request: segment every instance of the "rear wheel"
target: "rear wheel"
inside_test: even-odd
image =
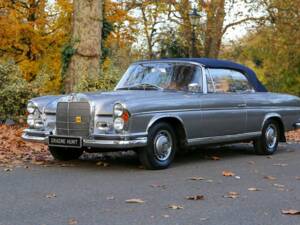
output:
[[[55,159],[62,161],[66,161],[78,159],[83,153],[83,150],[79,149],[62,148],[56,147],[50,147],[48,148],[51,154],[54,158]]]
[[[257,154],[264,155],[270,155],[276,152],[277,150],[279,141],[280,133],[279,127],[277,122],[273,120],[268,120],[265,124],[262,131],[262,134],[260,138],[254,141],[254,145],[255,151]]]
[[[138,152],[141,163],[148,169],[165,169],[170,165],[174,158],[177,147],[176,136],[174,132],[172,127],[167,123],[161,122],[163,123],[158,123],[154,125],[150,129],[148,135],[148,146],[142,149]]]

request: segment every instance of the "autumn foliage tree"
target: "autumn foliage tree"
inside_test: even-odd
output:
[[[49,74],[45,83],[44,92],[57,92],[60,88],[60,77],[61,63],[60,56],[61,48],[67,40],[68,32],[68,22],[72,9],[68,0],[59,0],[53,5],[49,5],[46,0],[30,0],[26,1],[18,0],[0,0],[0,58],[8,60],[13,60],[19,67],[22,72],[24,78],[28,81],[32,81],[36,79],[41,70]]]
[[[256,67],[261,79],[273,90],[287,91],[298,94],[299,87],[291,84],[299,82],[297,77],[299,65],[298,59],[299,21],[299,0],[260,0],[256,1],[238,0],[144,0],[50,0],[0,0],[0,63],[4,64],[12,62],[19,68],[20,74],[32,87],[33,92],[39,94],[58,93],[63,91],[70,92],[84,90],[111,89],[120,76],[132,61],[145,58],[151,59],[162,57],[190,57],[195,50],[197,57],[229,57]],[[243,47],[232,48],[227,41],[224,49],[224,37],[239,25],[247,25],[252,26],[252,32],[242,39],[238,45]],[[193,28],[190,21],[190,13],[194,6],[201,15],[201,23],[195,28],[196,48],[192,49]],[[228,54],[228,49],[233,51]]]
[[[235,45],[225,56],[249,65],[256,70],[260,78],[270,91],[279,92],[288,92],[300,96],[300,25],[300,1],[296,0],[280,1],[281,0],[267,1],[264,0],[260,2],[265,8],[265,23],[260,26],[255,30],[239,41]]]

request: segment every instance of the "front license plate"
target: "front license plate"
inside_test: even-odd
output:
[[[78,137],[67,137],[53,136],[49,136],[49,146],[66,147],[81,148],[82,146],[82,138]]]

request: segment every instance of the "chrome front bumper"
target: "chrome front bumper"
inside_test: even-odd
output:
[[[133,135],[126,134],[128,135],[93,135],[91,138],[87,139],[83,139],[83,143],[82,146],[85,147],[89,148],[118,149],[125,149],[139,147],[143,147],[147,145],[147,135],[145,134]],[[46,131],[38,131],[29,129],[25,129],[22,135],[22,139],[26,141],[44,143],[44,144],[48,144],[48,137],[50,133]]]

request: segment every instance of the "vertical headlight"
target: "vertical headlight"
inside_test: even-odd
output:
[[[128,127],[128,123],[130,116],[129,112],[128,111],[123,104],[119,103],[117,103],[114,105],[113,112],[114,120],[113,125],[114,129],[118,132],[120,132],[124,130]]]
[[[37,108],[37,107],[33,102],[29,102],[27,106],[27,110],[29,114],[33,114]]]
[[[27,118],[27,123],[30,127],[34,127],[35,122],[34,117],[32,114],[29,114]]]
[[[113,112],[114,116],[118,117],[122,116],[122,115],[124,112],[124,108],[122,104],[118,103],[117,102],[114,106]]]
[[[40,129],[38,128],[43,128],[44,124],[41,117],[41,114],[38,108],[33,102],[29,102],[27,106],[27,110],[29,114],[27,118],[27,123],[31,128],[35,128]]]
[[[116,118],[114,121],[114,129],[118,131],[120,131],[124,129],[125,122],[124,121],[122,118]]]

